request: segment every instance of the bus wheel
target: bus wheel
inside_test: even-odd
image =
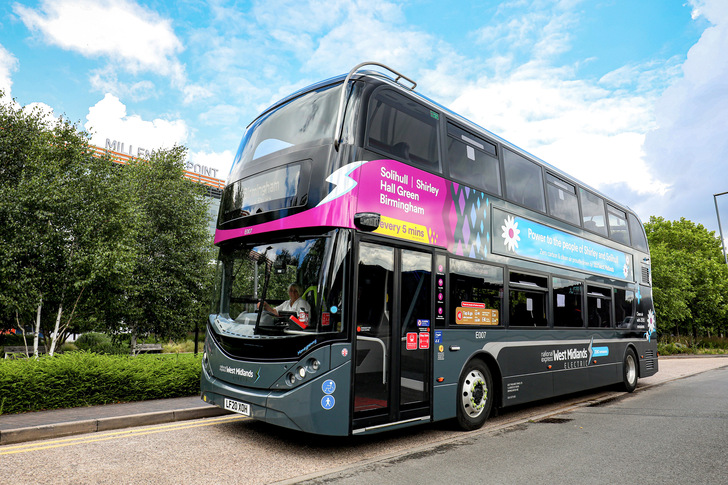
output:
[[[472,430],[481,428],[491,411],[493,398],[492,379],[489,369],[482,361],[474,360],[468,363],[461,375],[458,387],[457,408],[457,420],[460,427],[465,430]]]
[[[623,365],[623,388],[625,391],[630,393],[634,391],[636,387],[638,378],[637,365],[637,359],[633,350],[630,347],[625,354]]]

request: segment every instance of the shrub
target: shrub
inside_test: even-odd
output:
[[[0,390],[2,413],[15,413],[31,411],[163,398],[190,396],[199,393],[201,365],[201,357],[190,354],[162,355],[104,355],[86,352],[71,352],[50,357],[31,359],[0,360]]]
[[[179,343],[172,342],[163,345],[163,353],[187,353],[194,352],[194,340],[187,340]],[[198,350],[202,348],[203,344],[198,344],[199,346]]]
[[[82,335],[75,341],[75,345],[79,350],[101,354],[129,354],[130,352],[129,346],[127,342],[114,342],[111,337],[105,334],[96,332],[89,332]]]

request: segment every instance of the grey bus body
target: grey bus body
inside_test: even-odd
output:
[[[648,246],[641,223],[634,212],[381,73],[356,71],[301,90],[268,109],[247,128],[221,201],[216,242],[220,249],[214,308],[207,326],[201,388],[204,401],[276,425],[311,433],[342,436],[373,433],[421,423],[455,418],[463,429],[479,428],[492,409],[615,384],[631,392],[640,378],[655,374],[658,368]],[[300,286],[309,309],[296,314],[272,315],[257,311],[258,302],[282,303],[291,282]],[[445,202],[447,209],[435,214],[426,200]],[[553,255],[539,248],[550,239]],[[401,129],[396,123],[409,118],[415,121]]]

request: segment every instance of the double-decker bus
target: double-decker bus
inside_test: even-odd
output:
[[[376,432],[452,418],[465,430],[480,428],[493,409],[614,384],[631,393],[639,380],[658,371],[648,245],[643,227],[635,212],[414,91],[415,82],[381,64],[364,62],[347,74],[306,87],[271,106],[247,126],[221,200],[215,243],[220,247],[213,309],[207,328],[201,387],[203,401],[279,426],[312,433],[344,436]],[[368,63],[379,67],[375,70],[363,70]]]

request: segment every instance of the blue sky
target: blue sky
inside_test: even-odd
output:
[[[684,217],[717,230],[712,194],[728,191],[728,3],[724,0],[532,0],[445,2],[438,0],[387,1],[275,0],[240,2],[186,0],[137,2],[129,0],[12,0],[0,6],[0,87],[22,106],[38,106],[53,116],[64,116],[92,133],[92,142],[103,147],[107,138],[149,149],[185,144],[192,162],[215,167],[224,179],[245,127],[259,111],[294,90],[321,79],[343,73],[362,61],[380,61],[417,80],[417,90],[633,208],[645,220],[654,214],[671,219]],[[728,196],[721,197],[721,211],[728,222]]]

